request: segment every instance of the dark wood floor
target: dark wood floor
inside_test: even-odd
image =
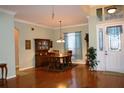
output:
[[[18,87],[25,88],[36,88],[34,87],[40,88],[38,87],[45,88],[86,88],[103,87],[120,87],[124,87],[124,75],[122,74],[117,75],[115,74],[107,74],[104,72],[93,72],[89,71],[87,67],[84,65],[78,65],[72,69],[62,72],[54,72],[44,71],[40,69],[42,68],[36,68],[38,69],[33,68],[33,69],[26,70],[17,75],[17,77],[12,79],[7,80],[7,83],[3,85],[0,85],[0,87],[7,87],[11,88],[14,87],[20,88]]]

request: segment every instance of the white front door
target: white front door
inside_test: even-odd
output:
[[[124,35],[123,31],[124,29],[124,25],[122,24],[111,24],[109,25],[105,25],[97,26],[97,42],[98,40],[97,47],[97,60],[99,60],[100,61],[97,68],[99,70],[108,71],[123,72],[124,74]]]

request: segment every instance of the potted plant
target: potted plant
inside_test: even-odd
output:
[[[94,47],[90,47],[87,52],[87,57],[88,65],[90,70],[94,70],[94,68],[98,65],[98,61],[96,59],[97,54],[96,53],[96,49]]]

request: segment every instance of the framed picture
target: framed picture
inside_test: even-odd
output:
[[[31,49],[31,40],[25,40],[25,49]]]

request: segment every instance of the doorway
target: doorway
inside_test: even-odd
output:
[[[101,25],[97,26],[97,42],[98,40],[97,45],[97,60],[100,61],[97,68],[98,70],[107,71],[121,72],[124,73],[124,66],[123,68],[124,62],[123,63],[124,57],[124,36],[123,29],[124,31],[124,26],[121,22],[121,24],[115,24],[105,25]]]
[[[19,71],[19,32],[15,27],[14,31],[14,35],[15,43],[15,62],[16,68],[16,72]]]

